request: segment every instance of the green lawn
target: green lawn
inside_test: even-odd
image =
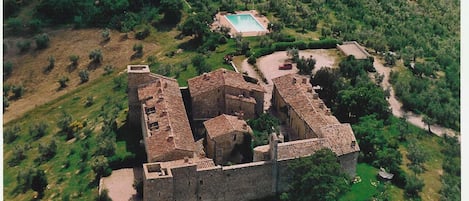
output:
[[[377,192],[376,185],[377,183],[378,185],[377,177],[376,177],[379,170],[365,163],[361,163],[357,164],[357,176],[359,176],[361,180],[360,182],[353,184],[351,190],[340,199],[342,201],[361,201],[368,200]]]

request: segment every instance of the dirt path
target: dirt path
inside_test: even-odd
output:
[[[124,169],[114,170],[110,176],[102,178],[100,189],[107,189],[109,197],[114,201],[140,201],[141,199],[136,195],[136,191],[133,186],[134,179],[142,179],[142,168],[126,168]]]
[[[278,66],[282,65],[289,58],[286,53],[286,51],[280,51],[269,55],[261,57],[257,60],[257,65],[259,69],[264,75],[268,82],[268,84],[261,82],[261,84],[267,92],[264,97],[264,110],[268,110],[271,104],[272,92],[273,88],[272,79],[278,77],[288,74],[298,73],[298,69],[296,68],[296,64],[293,64],[293,68],[290,70],[278,70]],[[333,67],[338,66],[335,55],[339,54],[337,50],[333,49],[325,50],[327,49],[318,49],[314,50],[305,50],[299,51],[300,57],[304,56],[306,58],[312,56],[316,61],[316,68],[312,71],[315,72],[322,67]],[[242,72],[247,72],[249,76],[256,78],[261,80],[253,68],[247,61],[245,58],[242,63],[241,68],[240,68]]]
[[[289,58],[286,54],[286,51],[280,51],[269,55],[261,57],[257,61],[257,65],[268,81],[268,85],[262,82],[261,85],[265,88],[267,92],[264,99],[264,109],[266,110],[271,106],[272,90],[273,90],[272,79],[287,74],[296,73],[298,70],[295,63],[292,70],[278,70],[278,66],[284,63],[285,60]],[[407,121],[416,126],[425,130],[428,129],[427,125],[423,123],[422,116],[402,110],[402,103],[396,98],[395,93],[389,81],[391,69],[384,66],[382,61],[375,57],[374,65],[378,73],[379,73],[385,76],[381,85],[384,89],[390,88],[390,97],[388,100],[392,110],[392,114],[397,117],[401,117],[405,114],[407,117]],[[323,67],[337,67],[338,63],[336,55],[339,54],[337,50],[333,49],[327,50],[323,49],[317,50],[306,50],[300,51],[300,56],[308,57],[311,56],[317,60],[316,67],[313,72],[314,72]],[[450,136],[454,136],[457,134],[454,130],[437,125],[431,125],[431,131],[438,136],[442,136],[446,133]],[[242,63],[241,68],[240,68],[242,72],[246,72],[250,76],[261,80],[252,66],[248,63],[246,58]],[[460,134],[459,139],[460,141]]]
[[[425,130],[429,129],[427,126],[422,120],[422,116],[409,111],[404,111],[402,108],[402,103],[396,98],[394,90],[391,85],[389,81],[390,74],[391,68],[384,66],[382,61],[375,57],[374,66],[376,69],[376,71],[384,76],[383,83],[382,81],[381,86],[385,89],[390,88],[390,96],[388,100],[392,110],[392,114],[397,117],[402,117],[405,113],[407,117],[407,121],[416,126]],[[455,131],[451,129],[440,126],[435,124],[430,126],[432,133],[433,133],[441,137],[446,133],[450,136],[455,136]],[[460,139],[460,135],[458,138]]]

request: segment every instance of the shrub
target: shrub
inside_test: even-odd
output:
[[[70,61],[72,66],[76,66],[78,65],[78,61],[80,57],[77,55],[70,55],[69,58]]]
[[[72,129],[70,126],[70,125],[72,122],[72,116],[66,112],[64,111],[63,111],[57,123],[58,128],[59,126],[60,132],[67,134],[67,138],[71,138],[70,137],[73,133]]]
[[[46,69],[47,72],[49,72],[54,68],[55,64],[55,58],[53,56],[49,56],[48,59],[49,63]]]
[[[5,109],[9,107],[9,102],[8,97],[4,96],[3,97],[3,111],[7,110]]]
[[[192,61],[193,65],[196,69],[199,75],[206,72],[210,72],[211,68],[207,62],[206,61],[205,57],[201,56],[202,55],[198,55],[194,57],[193,57],[191,61]]]
[[[61,89],[65,88],[69,85],[67,83],[69,82],[69,78],[66,76],[64,76],[58,80],[60,90]]]
[[[48,47],[49,45],[50,40],[48,35],[45,33],[41,34],[35,36],[36,48],[39,49],[44,49]]]
[[[254,55],[251,55],[248,59],[248,63],[252,65],[254,65],[256,63],[256,59]]]
[[[18,134],[21,130],[19,126],[18,125],[14,125],[14,126],[6,128],[3,133],[3,138],[5,141],[5,143],[11,143],[15,141],[18,137],[19,136]]]
[[[17,85],[19,86],[14,86],[12,87],[12,91],[14,95],[14,98],[18,99],[22,97],[24,93],[24,87],[21,85]]]
[[[147,26],[143,26],[145,27],[141,28],[136,31],[135,38],[139,40],[143,40],[144,39],[150,35],[150,28]]]
[[[29,127],[29,132],[33,139],[36,140],[46,135],[47,134],[47,130],[49,126],[44,122],[40,122],[38,123],[33,125]]]
[[[28,51],[30,49],[31,43],[29,40],[25,40],[23,41],[18,41],[16,44],[17,48],[19,49],[20,53],[24,53]]]
[[[6,78],[10,76],[13,70],[13,64],[9,61],[4,61],[3,63],[3,67],[4,77]]]
[[[127,85],[126,80],[123,76],[117,76],[119,77],[115,77],[113,80],[114,86],[114,90],[118,90],[121,89],[126,88]]]
[[[106,65],[104,68],[104,75],[108,75],[112,73],[113,73],[114,69],[115,68],[111,65]]]
[[[17,165],[23,160],[26,158],[26,154],[25,153],[27,150],[27,145],[23,145],[19,144],[21,145],[15,145],[14,149],[13,150],[12,158],[8,161],[9,166],[12,167]]]
[[[424,181],[418,178],[414,175],[411,176],[409,176],[406,180],[405,190],[406,194],[410,197],[418,197],[419,192],[421,192],[424,186]]]
[[[89,81],[89,74],[88,70],[84,69],[86,70],[81,70],[79,73],[79,78],[80,76],[81,83],[85,83],[85,82]]]
[[[40,19],[34,18],[35,19],[31,19],[28,24],[30,32],[33,33],[35,33],[40,32],[43,25],[42,21]]]
[[[47,161],[54,157],[56,153],[57,149],[57,146],[55,140],[51,140],[49,141],[44,143],[40,143],[38,147],[38,148],[40,155],[40,161]]]
[[[110,39],[110,30],[107,28],[105,29],[101,32],[101,35],[104,41],[109,41]]]
[[[96,50],[92,50],[89,55],[89,59],[94,63],[99,64],[103,60],[103,56],[100,49],[94,49]]]
[[[20,32],[22,29],[22,25],[23,27],[21,19],[17,18],[9,18],[6,23],[8,28],[10,28],[11,31],[16,32]]]
[[[88,107],[94,104],[94,97],[92,96],[88,96],[85,103],[85,107]]]
[[[134,51],[136,56],[141,57],[143,54],[143,45],[140,43],[136,43],[138,44],[134,44],[133,48],[133,52]]]
[[[111,171],[109,167],[109,164],[107,158],[101,155],[91,158],[89,164],[90,165],[92,170],[95,172],[96,176],[96,178],[100,178],[101,176],[105,176],[109,175]]]

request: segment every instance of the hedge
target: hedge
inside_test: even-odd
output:
[[[322,40],[312,41],[308,43],[303,41],[287,42],[279,42],[273,43],[271,47],[256,49],[253,55],[256,58],[270,54],[271,54],[276,51],[284,51],[288,49],[289,48],[296,48],[300,50],[309,49],[326,49],[335,48],[337,44],[342,44],[342,42],[338,40],[334,39],[327,38]]]

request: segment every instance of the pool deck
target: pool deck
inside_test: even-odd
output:
[[[255,10],[251,10],[247,11],[237,11],[233,14],[252,14],[252,15],[261,25],[263,27],[267,30],[266,31],[262,31],[242,32],[237,32],[234,26],[229,22],[225,16],[226,15],[231,14],[233,13],[221,12],[220,12],[215,15],[215,19],[212,25],[211,26],[211,30],[216,30],[223,26],[225,27],[229,27],[230,29],[230,34],[233,38],[236,34],[241,34],[242,37],[265,35],[267,32],[268,34],[267,26],[268,28],[269,21],[265,16],[261,15]]]

